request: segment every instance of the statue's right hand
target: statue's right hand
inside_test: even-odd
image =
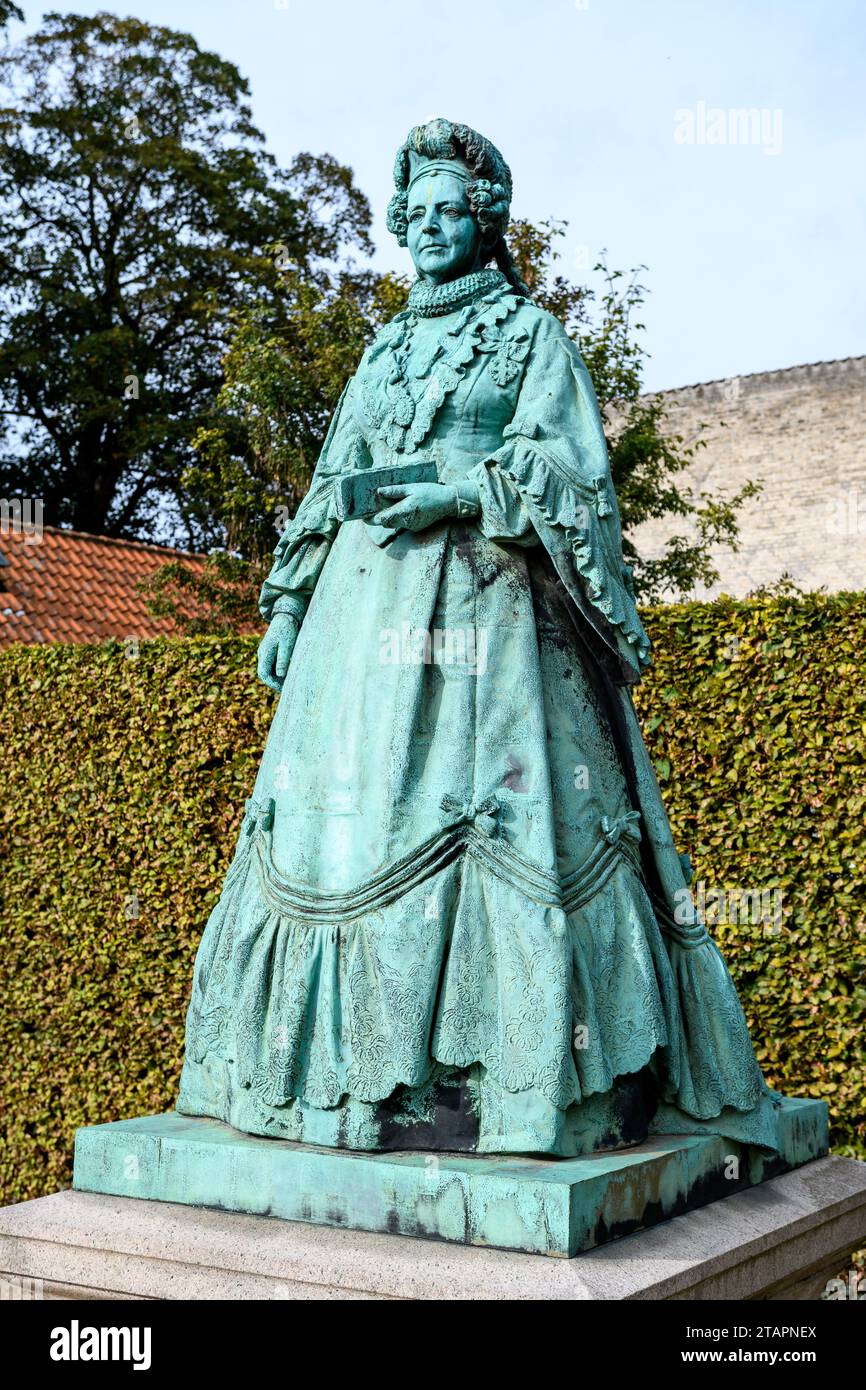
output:
[[[260,680],[274,690],[281,691],[289,666],[300,625],[297,619],[288,613],[280,613],[273,617],[258,648],[258,675]]]

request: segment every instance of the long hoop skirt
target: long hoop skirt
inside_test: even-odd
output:
[[[709,1132],[777,1149],[778,1098],[761,1077],[731,975],[683,889],[684,913],[657,865],[679,862],[627,692],[611,684],[586,641],[545,548],[498,544],[471,524],[447,523],[382,544],[360,519],[338,529],[304,619],[231,865],[197,954],[178,1110],[215,1117],[249,1133],[359,1149],[415,1147],[571,1155],[638,1142],[649,1134]]]

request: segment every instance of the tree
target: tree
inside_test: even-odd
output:
[[[0,493],[42,497],[49,520],[87,531],[208,546],[220,539],[215,518],[188,497],[181,478],[194,459],[193,441],[211,421],[236,313],[274,289],[281,274],[316,290],[332,263],[368,246],[369,208],[347,169],[328,156],[301,155],[284,171],[266,151],[247,104],[248,85],[233,65],[199,48],[191,36],[102,13],[93,17],[49,15],[38,33],[0,55],[0,81],[8,94],[0,115]]]
[[[0,28],[4,28],[12,18],[20,22],[24,22],[24,13],[16,3],[12,0],[0,0]]]
[[[688,443],[665,428],[665,404],[659,397],[642,393],[642,370],[645,351],[639,337],[645,325],[635,319],[646,294],[638,279],[639,269],[628,274],[609,269],[604,257],[593,269],[603,277],[600,297],[557,273],[556,238],[563,236],[567,222],[550,220],[534,225],[525,221],[514,223],[509,236],[520,271],[536,302],[559,318],[580,347],[605,418],[611,470],[621,513],[625,559],[633,567],[635,594],[646,603],[667,594],[684,595],[700,584],[709,586],[719,577],[710,552],[716,544],[738,549],[737,512],[743,503],[761,489],[754,480],[729,497],[695,492],[678,478],[705,442]],[[646,519],[665,517],[683,523],[683,534],[674,530],[661,557],[651,559],[639,553],[630,534]]]
[[[234,333],[224,361],[225,378],[212,418],[195,436],[196,462],[187,469],[183,481],[194,506],[219,527],[227,549],[255,561],[269,561],[275,544],[275,527],[293,514],[308,488],[330,418],[344,386],[377,329],[403,307],[408,285],[394,276],[336,268],[315,282],[294,271],[281,274],[272,297],[234,315]]]
[[[378,328],[404,306],[409,283],[389,274],[334,268],[314,282],[292,270],[279,276],[273,295],[233,315],[234,332],[224,362],[225,379],[211,417],[195,435],[196,460],[184,472],[183,483],[190,508],[199,516],[201,528],[216,529],[221,539],[203,572],[192,573],[181,561],[168,561],[142,587],[153,615],[171,617],[186,633],[226,633],[258,623],[258,590],[271,565],[276,537],[307,491],[329,422],[343,387]]]

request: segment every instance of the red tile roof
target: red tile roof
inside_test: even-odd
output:
[[[0,537],[0,595],[0,648],[15,642],[98,642],[108,638],[151,637],[177,632],[171,619],[154,619],[147,614],[144,597],[136,592],[136,584],[169,560],[180,559],[195,570],[203,568],[205,556],[159,546],[98,536],[46,526],[40,536],[3,528]]]

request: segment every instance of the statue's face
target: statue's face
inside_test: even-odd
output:
[[[477,268],[481,246],[481,233],[469,206],[465,181],[441,170],[415,180],[409,191],[407,210],[407,244],[418,274],[436,284],[452,280]]]

